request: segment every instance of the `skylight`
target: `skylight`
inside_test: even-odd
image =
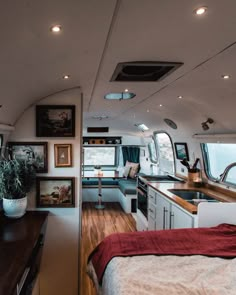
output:
[[[105,99],[116,100],[124,100],[131,99],[136,96],[136,94],[131,92],[122,92],[118,93],[109,93],[104,96]]]

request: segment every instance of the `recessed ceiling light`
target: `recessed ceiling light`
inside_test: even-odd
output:
[[[184,97],[180,95],[179,94],[178,98],[181,99]]]
[[[51,26],[51,30],[53,33],[57,33],[60,32],[62,28],[61,27],[60,25],[56,25],[52,27]]]
[[[231,77],[228,75],[222,75],[222,78],[225,79],[229,79]]]
[[[205,13],[206,13],[207,9],[207,7],[199,7],[198,9],[194,10],[194,13],[197,15],[201,15]]]
[[[158,106],[162,107],[164,105],[161,104]]]
[[[147,112],[149,112],[149,109],[147,109]]]
[[[128,92],[130,90],[126,89],[125,88],[125,92]]]
[[[69,75],[65,75],[64,74],[63,79],[65,79],[65,80],[70,78],[70,76]]]

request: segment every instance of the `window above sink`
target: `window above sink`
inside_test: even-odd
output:
[[[235,154],[236,147],[236,143],[202,143],[201,145],[205,166],[205,171],[209,179],[217,182],[225,184],[228,186],[236,187],[236,167],[232,164],[236,163],[236,152]],[[229,167],[229,169],[225,168]]]

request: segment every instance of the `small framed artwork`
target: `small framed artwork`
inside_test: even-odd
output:
[[[75,137],[75,105],[36,105],[36,137]]]
[[[189,155],[188,150],[187,143],[174,143],[175,147],[176,154],[176,158],[182,160],[185,158],[186,158],[188,162],[189,160]]]
[[[39,173],[47,173],[48,171],[48,143],[46,142],[8,142],[8,144],[9,154],[11,158],[15,158],[21,160],[26,160],[31,162],[35,164],[37,168],[36,167],[36,172]]]
[[[61,207],[65,208],[70,207],[75,207],[74,196],[74,177],[36,177],[36,201],[37,207]]]
[[[72,165],[72,145],[70,144],[54,144],[54,157],[55,167],[71,167]]]

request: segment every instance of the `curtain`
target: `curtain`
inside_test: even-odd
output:
[[[140,155],[140,151],[139,147],[130,147],[124,146],[122,147],[123,161],[125,167],[126,161],[127,161],[135,163],[139,163]]]

